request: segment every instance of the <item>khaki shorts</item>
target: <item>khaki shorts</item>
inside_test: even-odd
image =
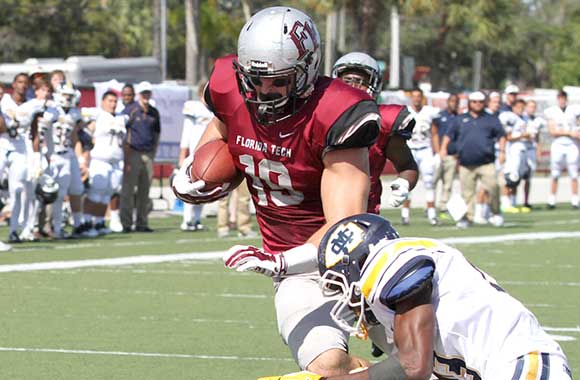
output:
[[[349,335],[335,324],[330,316],[330,312],[338,297],[325,296],[319,286],[320,275],[314,274],[304,274],[287,277],[276,283],[275,305],[279,332],[284,342],[288,345],[295,360],[301,369],[306,369],[311,362],[321,354],[331,349],[338,349],[348,352],[348,343]]]

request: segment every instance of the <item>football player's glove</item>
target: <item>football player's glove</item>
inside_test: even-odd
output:
[[[184,160],[183,164],[174,177],[171,185],[176,197],[187,203],[197,204],[213,202],[214,201],[224,197],[229,193],[230,184],[226,183],[209,191],[202,191],[206,184],[204,180],[191,181],[190,170],[193,159],[193,154]]]
[[[406,179],[402,178],[397,178],[392,182],[390,186],[392,191],[388,201],[388,204],[392,207],[397,207],[401,205],[408,197],[409,193],[409,183]]]
[[[263,274],[269,277],[279,276],[285,274],[287,269],[287,265],[283,254],[273,254],[253,246],[235,245],[229,249],[223,258],[226,267],[241,272],[252,271]]]
[[[269,277],[281,276],[287,274],[305,273],[317,270],[317,247],[310,243],[307,243],[278,254],[273,254],[252,246],[237,245],[230,248],[223,258],[226,267],[241,272],[252,271],[263,274]]]
[[[258,380],[319,380],[322,376],[316,374],[308,371],[300,371],[302,372],[297,372],[284,375],[263,377],[258,378]]]

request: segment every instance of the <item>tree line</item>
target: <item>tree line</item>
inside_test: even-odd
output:
[[[565,85],[580,85],[580,71],[577,67],[580,58],[580,2],[572,0],[404,0],[290,0],[284,3],[303,10],[313,17],[324,40],[327,16],[333,10],[343,9],[344,18],[339,26],[344,32],[343,42],[337,48],[336,56],[354,50],[364,51],[388,63],[390,34],[389,16],[391,7],[396,6],[400,15],[401,55],[415,58],[416,65],[427,67],[435,89],[459,90],[471,87],[472,70],[475,51],[483,55],[482,88],[500,88],[507,80],[531,87],[561,87]],[[0,62],[20,62],[27,58],[66,57],[74,55],[102,55],[108,57],[124,57],[150,55],[155,51],[153,31],[159,20],[154,8],[160,1],[152,0],[0,0]],[[252,13],[264,7],[280,3],[264,0],[196,0],[199,22],[199,56],[197,64],[202,77],[207,75],[215,58],[235,51],[238,33],[246,18],[248,9]],[[185,78],[185,35],[186,29],[184,0],[167,0],[167,68],[169,79]]]

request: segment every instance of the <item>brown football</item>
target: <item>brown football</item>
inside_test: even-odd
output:
[[[222,140],[212,140],[199,147],[195,153],[194,160],[191,167],[191,176],[192,180],[201,180],[205,181],[206,185],[203,190],[208,191],[225,183],[230,183],[231,185],[228,190],[231,190],[238,186],[243,179],[243,173],[237,170],[234,160],[229,150],[226,142]]]

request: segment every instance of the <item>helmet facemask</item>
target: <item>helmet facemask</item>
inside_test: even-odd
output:
[[[306,99],[302,99],[300,95],[303,94],[306,80],[306,74],[299,65],[285,70],[281,70],[274,73],[257,70],[245,70],[238,62],[234,62],[234,68],[237,74],[238,87],[241,94],[251,115],[259,124],[266,125],[270,125],[284,120],[296,114],[305,103]],[[259,88],[263,86],[265,81],[271,90],[266,94],[259,92]]]
[[[365,324],[365,310],[366,302],[361,290],[359,281],[349,283],[345,275],[328,269],[321,278],[320,283],[322,290],[325,295],[334,295],[339,292],[341,296],[330,311],[331,319],[342,329],[350,334],[366,340],[367,334],[367,330]]]
[[[340,78],[342,81],[356,88],[360,88],[360,86],[366,87],[366,91],[373,99],[377,99],[380,94],[381,88],[381,82],[380,73],[367,66],[354,64],[343,64],[337,66],[333,69],[332,76],[336,78]]]

